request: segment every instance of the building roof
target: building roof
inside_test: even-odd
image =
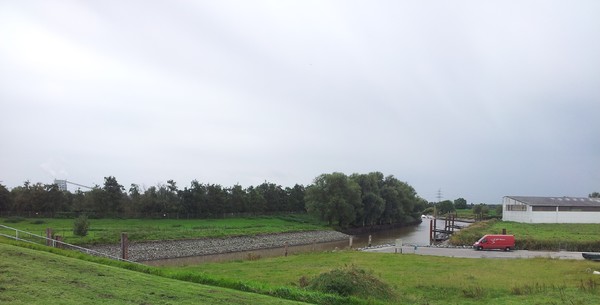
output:
[[[531,206],[575,206],[579,207],[600,206],[600,198],[576,197],[543,197],[521,196],[505,196],[507,197]]]

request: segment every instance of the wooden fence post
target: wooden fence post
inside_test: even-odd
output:
[[[121,258],[125,260],[128,260],[128,237],[126,232],[122,232],[121,235]]]
[[[52,228],[46,228],[46,246],[52,246]]]

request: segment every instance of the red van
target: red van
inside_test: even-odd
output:
[[[485,235],[475,243],[473,244],[473,248],[477,250],[490,249],[502,249],[506,251],[509,251],[515,247],[515,240],[513,235]]]

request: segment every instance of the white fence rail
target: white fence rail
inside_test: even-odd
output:
[[[110,255],[97,251],[78,246],[54,239],[24,231],[14,228],[3,225],[0,224],[0,236],[2,236],[19,241],[48,246],[59,248],[75,250],[81,252],[91,255],[96,256],[102,257],[133,263],[138,263],[133,261]]]

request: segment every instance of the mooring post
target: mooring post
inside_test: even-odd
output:
[[[286,256],[287,258],[288,254],[288,243],[286,240],[284,243],[284,256]]]
[[[125,260],[129,259],[128,258],[128,236],[126,232],[122,232],[121,235],[121,258]]]
[[[353,238],[351,235],[349,238],[349,248],[352,249],[353,245]]]
[[[46,228],[46,246],[52,246],[52,228]]]
[[[506,228],[503,228],[502,231],[502,235],[506,235]]]
[[[433,237],[432,233],[433,235],[433,220],[434,219],[430,220],[430,229],[429,233],[430,245],[432,244]]]
[[[369,235],[368,238],[368,247],[371,247],[372,245],[372,235]]]

